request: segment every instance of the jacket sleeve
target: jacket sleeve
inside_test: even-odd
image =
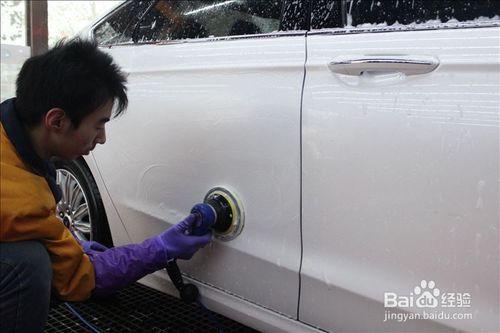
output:
[[[58,218],[55,211],[55,201],[47,184],[44,179],[17,166],[5,163],[3,150],[2,154],[1,183],[1,199],[0,242],[10,242],[28,240],[38,240],[44,244],[51,258],[53,273],[52,287],[60,299],[71,301],[80,301],[88,298],[95,286],[94,268],[89,258],[84,252],[82,248],[69,231]]]

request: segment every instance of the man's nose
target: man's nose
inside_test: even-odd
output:
[[[100,144],[104,144],[106,141],[106,135],[105,130],[102,130],[96,138],[96,143]]]

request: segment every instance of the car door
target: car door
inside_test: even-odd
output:
[[[307,38],[307,60],[303,104],[303,182],[302,199],[303,262],[301,271],[300,320],[328,331],[379,332],[439,332],[452,330],[497,332],[499,307],[499,186],[499,64],[500,54],[499,3],[495,1],[319,1],[313,6],[312,29]]]
[[[137,242],[161,232],[186,216],[194,204],[201,201],[210,189],[221,186],[234,192],[242,202],[245,218],[244,230],[234,240],[225,242],[217,239],[188,262],[179,262],[182,271],[197,280],[244,299],[293,318],[297,316],[300,256],[300,105],[305,59],[305,32],[278,31],[283,1],[158,1],[117,45],[112,43],[109,52],[128,75],[129,106],[126,114],[108,125],[108,142],[94,151],[94,156],[109,193],[131,239]],[[99,34],[106,37],[106,29],[98,30]],[[111,42],[119,39],[107,37]]]

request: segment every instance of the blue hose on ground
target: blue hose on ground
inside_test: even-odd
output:
[[[64,303],[69,310],[85,325],[93,332],[96,333],[100,333],[100,331],[93,325],[89,322],[84,319],[78,312],[76,309],[71,306],[68,302],[64,302]]]
[[[211,310],[210,310],[199,300],[197,300],[197,303],[200,307],[207,315],[212,323],[217,329],[219,333],[224,333],[224,331],[222,327],[217,319]],[[64,302],[65,305],[70,311],[74,315],[86,326],[93,332],[96,333],[100,333],[100,332],[96,327],[86,320],[79,313],[76,309],[67,302]]]

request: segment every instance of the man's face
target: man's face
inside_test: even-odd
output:
[[[106,140],[105,125],[110,119],[112,113],[113,101],[111,100],[106,103],[82,119],[79,125],[76,129],[72,125],[66,127],[61,136],[59,142],[57,155],[66,159],[75,159],[82,155],[87,155],[95,148],[97,144],[104,144]]]

